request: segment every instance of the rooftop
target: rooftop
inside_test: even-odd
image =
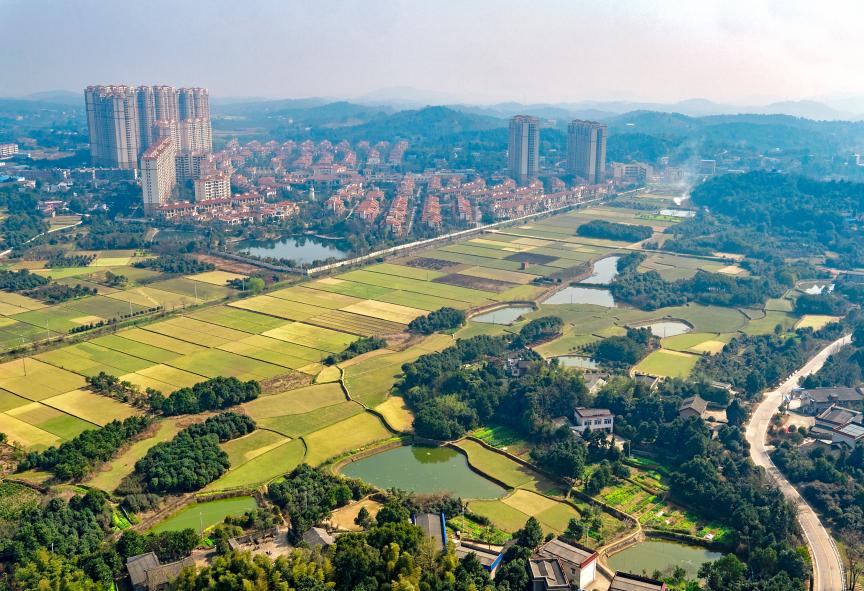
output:
[[[589,563],[597,557],[597,553],[589,548],[578,544],[571,544],[556,538],[554,538],[542,546],[539,552],[540,555],[547,558],[558,558],[569,563],[578,565],[581,567]]]
[[[704,413],[707,409],[708,402],[697,395],[695,396],[684,399],[679,407],[679,412],[689,409],[694,410],[700,414]]]
[[[594,417],[611,417],[612,413],[609,409],[591,408],[578,407],[574,411],[576,415],[583,418]]]
[[[530,567],[532,579],[545,579],[546,587],[561,586],[567,586],[569,582],[563,569],[558,559],[540,558],[530,560]]]
[[[608,591],[665,591],[666,587],[665,583],[645,577],[628,573],[616,572]]]

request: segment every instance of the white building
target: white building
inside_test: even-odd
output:
[[[580,407],[575,409],[574,414],[574,423],[572,430],[579,433],[582,433],[587,430],[604,430],[611,433],[614,426],[614,416],[609,409],[586,408]]]
[[[227,174],[221,173],[208,175],[194,181],[194,193],[196,202],[209,199],[222,198],[226,198],[231,196],[231,189],[230,178]]]
[[[864,426],[854,423],[850,423],[841,427],[835,429],[832,433],[832,444],[842,444],[848,446],[850,449],[854,449],[858,443],[864,442]]]
[[[164,137],[145,151],[141,158],[141,163],[143,202],[145,211],[149,213],[169,200],[176,184],[175,149],[173,142],[169,137]]]
[[[14,143],[2,143],[0,146],[0,159],[9,158],[19,153],[18,145]]]

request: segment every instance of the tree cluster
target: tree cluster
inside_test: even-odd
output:
[[[584,237],[604,239],[616,241],[637,242],[650,238],[654,232],[649,226],[641,225],[616,223],[603,220],[593,220],[581,225],[577,229],[576,234]]]
[[[518,337],[518,343],[524,346],[528,346],[557,337],[561,334],[564,324],[562,318],[555,316],[544,316],[532,320],[521,327]]]
[[[424,316],[417,317],[408,324],[408,330],[413,333],[422,334],[431,334],[438,331],[445,331],[461,327],[465,321],[465,315],[463,311],[448,307],[443,307]]]
[[[206,411],[223,409],[253,400],[260,395],[260,384],[255,380],[241,381],[234,377],[223,377],[219,376],[175,391],[165,397],[157,393],[152,393],[148,398],[149,403],[154,412],[160,412],[166,416],[200,413]]]
[[[121,484],[122,492],[138,492],[136,484],[140,486],[141,491],[159,494],[190,492],[202,488],[219,477],[230,467],[228,456],[217,444],[248,434],[255,429],[255,422],[246,415],[227,412],[212,416],[202,423],[195,424],[180,431],[171,441],[159,443],[149,449],[146,455],[136,463],[131,482]]]
[[[213,270],[216,266],[211,263],[200,261],[194,258],[183,255],[162,255],[156,258],[142,260],[134,263],[133,266],[140,268],[154,269],[164,273],[179,274],[194,274]]]
[[[350,343],[346,349],[339,353],[333,353],[323,360],[326,365],[333,365],[340,362],[377,349],[383,348],[387,346],[387,341],[383,338],[372,336],[361,338]]]

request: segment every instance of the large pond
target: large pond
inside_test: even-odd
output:
[[[396,488],[417,493],[439,493],[448,492],[463,498],[476,499],[492,499],[500,497],[506,490],[471,470],[464,455],[450,448],[445,447],[401,446],[356,461],[345,466],[341,471],[345,476],[358,478],[382,489]]]
[[[590,358],[578,355],[563,355],[555,358],[560,362],[560,364],[566,367],[570,367],[582,369],[598,369],[598,363]]]
[[[292,260],[299,264],[307,264],[332,258],[343,259],[351,253],[346,250],[341,249],[339,243],[312,237],[287,237],[279,240],[269,241],[262,241],[252,240],[242,241],[237,244],[237,250],[255,256],[265,258],[270,257],[280,259]]]
[[[614,299],[611,293],[608,289],[602,289],[586,287],[568,286],[552,295],[541,303],[550,305],[571,304],[591,304],[606,307],[615,307]]]
[[[616,256],[612,256],[601,259],[594,263],[592,275],[582,281],[583,284],[600,285],[609,285],[618,273],[617,264],[620,257]]]
[[[667,321],[660,321],[642,326],[650,328],[653,335],[660,338],[670,337],[686,333],[692,330],[691,326],[683,322],[674,320]]]
[[[682,567],[687,573],[688,578],[696,578],[700,567],[703,563],[713,561],[722,557],[722,553],[713,552],[701,547],[690,546],[673,542],[660,540],[647,540],[610,556],[607,561],[611,569],[637,574],[645,573],[649,577],[656,569],[663,573],[669,573],[677,566]]]
[[[199,531],[220,523],[228,516],[239,516],[258,507],[254,498],[250,496],[243,496],[198,503],[189,505],[183,509],[157,524],[151,531],[158,533],[165,531],[176,531],[189,528]]]
[[[509,306],[500,308],[472,317],[471,320],[476,322],[496,324],[511,324],[517,320],[523,315],[534,311],[534,308],[530,306]]]

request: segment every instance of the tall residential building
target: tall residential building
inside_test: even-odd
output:
[[[539,170],[539,120],[534,117],[520,115],[511,118],[509,128],[508,151],[508,171],[510,176],[519,183],[523,184],[536,177]]]
[[[195,201],[198,202],[205,200],[217,198],[226,198],[231,196],[231,189],[230,176],[224,173],[221,172],[204,176],[198,179],[194,180],[194,193]]]
[[[138,101],[135,89],[129,86],[90,86],[85,89],[85,99],[90,140],[91,161],[95,166],[116,168],[133,169],[137,168],[138,158],[142,150],[138,114]]]
[[[90,86],[85,91],[93,164],[97,166],[124,168],[136,168],[138,159],[149,147],[165,137],[171,137],[176,152],[212,152],[212,133],[209,108],[209,96],[206,88],[176,88],[169,86]]]
[[[141,173],[144,209],[149,213],[168,201],[176,184],[175,156],[176,152],[171,137],[164,137],[148,148],[141,157]]]
[[[177,154],[175,159],[177,179],[178,182],[183,182],[200,178],[203,174],[212,170],[212,158],[211,154],[204,152],[183,152]]]
[[[2,143],[0,146],[0,159],[9,158],[19,153],[19,149],[17,143]]]
[[[584,180],[589,184],[600,184],[606,181],[606,150],[607,128],[605,124],[590,121],[574,120],[568,126],[567,159],[567,168],[570,173]]]

